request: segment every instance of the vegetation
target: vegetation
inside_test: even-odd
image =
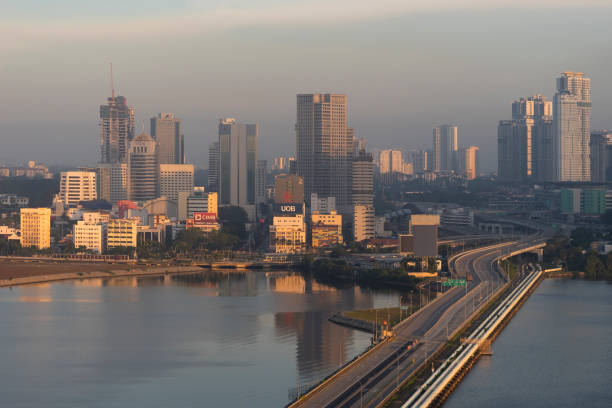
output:
[[[28,197],[30,201],[30,207],[51,207],[53,196],[59,192],[59,181],[57,178],[53,179],[29,179],[25,177],[13,177],[15,178],[0,179],[0,193],[8,193]]]
[[[592,280],[612,280],[612,252],[605,255],[600,255],[595,251],[590,248],[591,243],[596,240],[602,238],[599,232],[583,228],[577,228],[572,233],[570,238],[561,236],[557,236],[548,241],[547,245],[544,249],[544,263],[548,266],[554,266],[561,265],[565,267],[576,275],[580,272],[584,272],[584,278]]]
[[[248,235],[247,231],[245,229],[245,224],[248,223],[248,215],[242,207],[236,206],[219,207],[219,218],[221,222],[224,233],[236,236],[241,240],[246,240]]]

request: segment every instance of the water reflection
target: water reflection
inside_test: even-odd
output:
[[[342,310],[371,308],[374,304],[393,305],[397,303],[398,293],[379,293],[357,287],[335,289],[289,271],[271,272],[223,272],[205,271],[190,274],[72,281],[0,290],[0,319],[6,329],[0,332],[0,381],[8,405],[41,406],[192,406],[197,401],[206,401],[207,406],[242,406],[248,401],[250,406],[283,406],[294,388],[316,382],[365,349],[369,343],[369,334],[334,325],[327,320],[333,314]]]

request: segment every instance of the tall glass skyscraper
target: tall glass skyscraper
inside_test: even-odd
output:
[[[590,120],[591,112],[590,79],[585,77],[582,72],[565,72],[556,80],[557,91],[554,97],[553,141],[555,181],[590,181]]]
[[[126,97],[120,96],[115,97],[113,92],[113,96],[107,99],[107,105],[100,105],[100,118],[99,122],[100,130],[100,144],[101,152],[100,163],[118,163],[126,161],[128,142],[134,135],[134,108],[127,105]]]
[[[307,201],[313,192],[322,197],[336,197],[337,208],[342,212],[352,212],[351,191],[353,147],[353,133],[347,129],[347,96],[342,94],[297,94],[296,144],[297,166],[298,175],[304,177],[305,194]]]
[[[219,128],[219,154],[220,164],[219,169],[220,191],[220,203],[241,206],[246,206],[256,204],[256,177],[257,155],[258,128],[257,124],[239,124],[232,118],[220,119]]]
[[[433,168],[434,172],[445,172],[449,173],[453,171],[457,170],[458,133],[458,126],[450,125],[442,125],[434,128],[433,131]]]
[[[150,119],[151,136],[158,142],[158,150],[159,164],[184,164],[184,138],[181,127],[181,120],[175,117],[173,113],[159,113],[157,116]]]

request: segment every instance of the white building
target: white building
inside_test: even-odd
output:
[[[206,192],[202,190],[196,190],[192,192],[180,192],[178,200],[178,220],[182,221],[193,218],[194,213],[209,213],[218,214],[218,192]]]
[[[59,198],[67,205],[75,205],[82,201],[88,201],[97,199],[96,174],[95,172],[82,171],[70,171],[68,172],[61,172],[60,181],[60,187]]]
[[[82,215],[83,222],[90,224],[104,223],[109,222],[111,218],[110,213],[106,212],[98,211],[91,211],[89,212],[83,212]]]
[[[160,195],[176,201],[178,198],[180,192],[192,192],[194,187],[194,165],[190,164],[159,164],[160,178]]]
[[[354,208],[353,231],[355,241],[360,242],[367,239],[373,238],[375,235],[375,215],[373,206],[361,205],[355,205]]]
[[[98,254],[102,254],[106,248],[106,224],[102,223],[90,223],[83,221],[78,221],[73,228],[73,235],[75,248],[85,247],[86,249],[94,251]]]
[[[337,211],[336,204],[336,197],[319,197],[317,193],[311,193],[311,213],[317,212],[322,213],[329,213],[333,211]]]
[[[98,196],[100,199],[108,201],[113,204],[122,200],[127,200],[128,188],[128,180],[127,163],[99,163],[97,168],[98,176]]]
[[[590,120],[591,112],[590,79],[584,77],[584,73],[576,72],[564,72],[561,77],[557,79],[557,92],[554,97],[553,141],[555,181],[578,181],[587,182],[591,180],[590,171]]]
[[[273,217],[273,223],[270,227],[270,246],[272,251],[278,253],[295,253],[304,252],[306,245],[306,229],[303,214],[296,214],[292,216],[277,216]]]

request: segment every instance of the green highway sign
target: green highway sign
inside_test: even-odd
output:
[[[466,280],[464,279],[447,279],[446,281],[442,282],[442,286],[450,287],[455,286],[465,286],[466,284]]]

